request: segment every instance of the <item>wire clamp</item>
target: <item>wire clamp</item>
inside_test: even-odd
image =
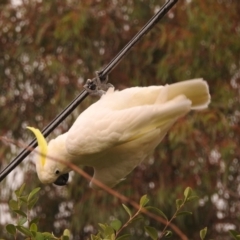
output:
[[[100,97],[105,94],[107,90],[111,87],[111,88],[115,88],[114,87],[112,84],[108,83],[108,76],[104,77],[106,78],[101,78],[100,74],[102,73],[98,71],[95,72],[96,76],[96,77],[92,79],[87,79],[86,84],[83,86],[86,91],[91,95],[99,96]]]

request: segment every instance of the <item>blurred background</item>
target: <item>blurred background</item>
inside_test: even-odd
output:
[[[231,239],[227,230],[232,229],[240,232],[240,77],[240,0],[181,0],[131,51],[109,76],[109,80],[118,90],[133,86],[162,85],[188,79],[202,77],[208,81],[212,98],[209,109],[191,113],[177,122],[148,161],[138,167],[121,183],[113,189],[138,202],[142,195],[147,194],[150,199],[150,204],[159,208],[170,218],[175,211],[175,199],[181,197],[185,188],[189,185],[200,198],[188,206],[188,210],[193,211],[193,216],[179,217],[174,223],[191,239],[199,239],[199,230],[208,226],[208,239]],[[22,0],[16,1],[0,0],[0,136],[5,136],[13,140],[28,143],[33,135],[24,128],[28,125],[42,129],[80,93],[87,78],[93,78],[95,72],[108,63],[157,11],[165,1],[161,0],[126,0],[112,1],[90,0],[83,1],[71,0]],[[87,239],[90,234],[96,231],[99,222],[104,223],[114,218],[118,218],[124,221],[127,217],[119,199],[105,192],[90,189],[87,180],[77,174],[73,174],[71,183],[65,187],[43,186],[37,178],[31,154],[0,184],[0,237],[10,239],[4,230],[5,224],[14,222],[15,216],[10,213],[7,203],[22,182],[26,182],[29,191],[36,187],[41,186],[39,202],[32,215],[40,217],[39,229],[59,235],[65,228],[69,228],[73,235],[73,239]],[[78,115],[97,99],[89,96],[47,139],[53,138],[57,135],[67,131]],[[0,166],[2,170],[22,149],[11,144],[0,141]],[[149,239],[144,233],[142,225],[148,224],[162,230],[163,225],[151,219],[147,218],[131,226],[132,239]],[[92,175],[92,169],[85,166],[84,170]],[[172,239],[179,239],[175,233]]]

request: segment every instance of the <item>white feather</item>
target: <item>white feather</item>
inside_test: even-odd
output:
[[[192,109],[202,109],[207,107],[210,101],[207,83],[201,79],[196,79],[165,86],[137,87],[126,89],[122,91],[114,91],[111,88],[99,101],[92,105],[79,116],[76,121],[67,133],[66,142],[66,147],[67,151],[71,157],[69,160],[79,165],[86,165],[94,167],[94,178],[99,180],[105,184],[112,187],[130,172],[142,161],[148,156],[161,141],[169,129],[177,119],[183,116]]]
[[[111,87],[102,98],[83,112],[77,119],[69,131],[50,141],[47,147],[47,158],[44,165],[36,163],[36,167],[39,178],[43,183],[52,183],[62,174],[69,172],[70,170],[66,165],[55,160],[71,162],[80,166],[86,165],[94,167],[94,178],[111,187],[115,185],[128,174],[152,152],[161,141],[167,132],[177,119],[183,116],[192,109],[202,109],[207,107],[210,101],[210,97],[207,83],[201,79],[196,79],[163,86],[137,87],[126,89],[122,91],[115,91]],[[95,187],[92,181],[90,186]]]

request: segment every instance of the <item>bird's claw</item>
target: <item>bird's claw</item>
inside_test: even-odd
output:
[[[92,95],[100,96],[100,97],[104,94],[105,94],[107,90],[111,87],[113,88],[114,86],[112,84],[108,83],[108,75],[102,82],[100,79],[98,72],[96,72],[96,78],[92,79],[87,79],[86,84],[82,87],[84,87],[86,91]]]

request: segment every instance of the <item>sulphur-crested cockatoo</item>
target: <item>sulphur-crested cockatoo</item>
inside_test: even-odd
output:
[[[52,140],[48,144],[38,129],[29,127],[35,134],[38,140],[39,149],[41,156],[37,155],[36,164],[37,175],[42,183],[54,183],[58,185],[65,185],[68,180],[68,173],[70,170],[63,162],[53,161],[58,159],[62,161],[70,162],[82,166],[86,165],[94,168],[94,178],[100,181],[111,188],[127,175],[151,153],[161,141],[171,127],[178,119],[186,114],[192,109],[197,110],[206,108],[210,101],[209,89],[207,83],[201,79],[195,79],[164,86],[136,87],[130,88],[120,91],[114,91],[114,88],[109,88],[107,92],[98,101],[82,112],[70,129],[65,133]],[[92,181],[89,186],[96,187]]]

